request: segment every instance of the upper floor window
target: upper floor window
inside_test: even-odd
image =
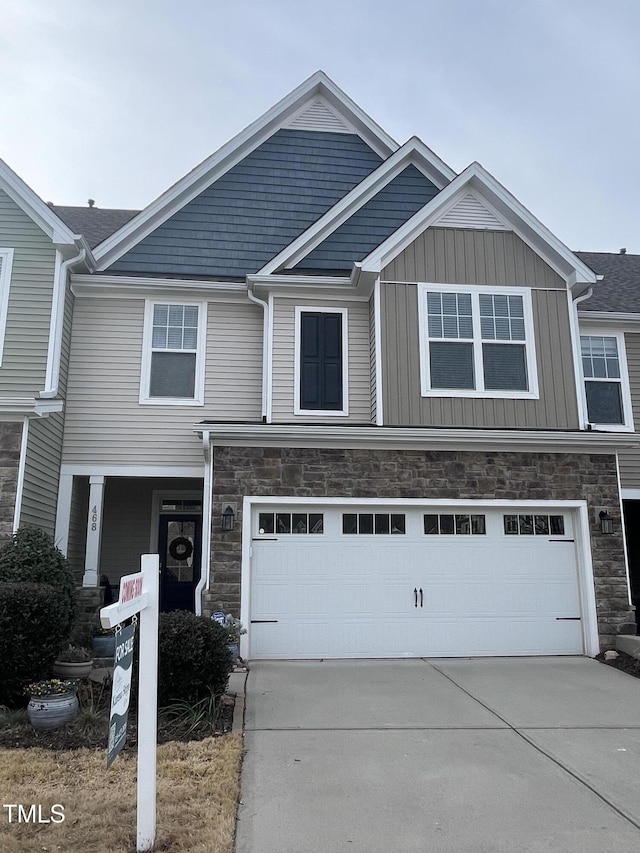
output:
[[[490,290],[484,287],[449,285],[419,285],[419,302],[422,392],[424,396],[449,396],[535,398],[538,392],[530,290],[522,288]]]
[[[294,410],[296,414],[319,413],[334,415],[346,415],[348,411],[347,368],[347,309],[328,308],[304,308],[296,307],[296,350],[295,403]]]
[[[8,312],[9,293],[14,250],[11,248],[0,248],[0,365],[2,361]]]
[[[146,306],[140,402],[153,404],[204,405],[204,353],[206,322],[206,305],[201,303],[178,304],[174,303],[147,302]]]
[[[582,367],[585,384],[588,422],[594,425],[607,427],[626,426],[632,429],[631,408],[624,345],[624,336],[620,334],[580,335],[581,347]]]

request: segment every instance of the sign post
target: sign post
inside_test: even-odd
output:
[[[151,850],[154,844],[156,829],[156,760],[157,738],[157,698],[159,579],[159,555],[141,556],[141,572],[121,578],[119,601],[100,610],[101,623],[104,628],[110,628],[139,613],[140,629],[140,649],[138,695],[138,761],[137,784],[137,853]]]

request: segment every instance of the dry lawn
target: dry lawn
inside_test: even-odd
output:
[[[36,825],[15,822],[9,823],[7,809],[0,809],[0,850],[4,853],[57,853],[136,853],[136,754],[121,753],[110,769],[106,770],[106,751],[80,750],[62,752],[34,749],[0,750],[0,803],[42,804],[42,815],[47,818],[52,804],[63,804],[65,817],[64,823]],[[242,748],[241,738],[235,734],[194,742],[165,744],[158,747],[157,836],[155,850],[183,853],[232,853]]]

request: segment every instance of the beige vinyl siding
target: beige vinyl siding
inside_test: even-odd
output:
[[[0,395],[21,397],[34,395],[44,387],[48,345],[55,263],[55,251],[49,238],[5,192],[0,189],[0,248],[14,248],[3,359],[0,368]]]
[[[640,334],[625,332],[625,347],[627,360],[634,424],[636,431],[640,432]],[[620,451],[619,456],[621,487],[628,489],[640,489],[640,448]],[[585,330],[586,335],[589,330]]]
[[[314,308],[320,307],[317,301],[306,302],[299,299],[275,298],[273,308],[273,373],[272,418],[274,422],[291,422],[297,419],[306,422],[371,422],[371,374],[370,370],[369,307],[367,302],[322,301],[322,307],[342,308],[348,311],[348,362],[349,416],[315,415],[294,415],[295,322],[295,307],[307,305]]]
[[[381,277],[383,281],[503,285],[507,286],[520,285],[534,287],[566,288],[565,282],[554,270],[516,235],[511,232],[465,229],[428,228],[384,269]]]
[[[201,444],[192,427],[201,420],[261,420],[262,312],[252,303],[233,303],[214,301],[208,303],[204,406],[140,405],[139,400],[145,300],[77,297],[75,301],[67,400],[63,459],[64,463],[199,465],[203,460]],[[178,303],[185,297],[174,294],[163,299]]]
[[[99,571],[107,576],[111,585],[116,585],[122,576],[140,570],[140,555],[156,551],[159,543],[150,541],[152,528],[152,500],[154,491],[171,492],[193,492],[202,495],[203,484],[202,480],[134,478],[114,478],[108,477],[105,484],[103,522]]]
[[[476,427],[509,427],[551,429],[578,429],[578,416],[569,323],[566,291],[532,291],[533,319],[536,332],[536,352],[540,398],[535,400],[427,397],[421,396],[417,284],[384,284],[382,288],[382,321],[384,420],[386,425],[410,425]]]
[[[369,302],[369,331],[370,353],[371,401],[371,420],[374,424],[376,420],[377,394],[376,357],[375,317],[375,302],[374,295],[372,295]]]
[[[84,572],[89,500],[89,478],[75,476],[73,480],[67,556],[77,581],[81,585]]]
[[[29,424],[24,474],[23,494],[20,517],[20,524],[33,524],[53,535],[55,531],[55,526],[63,432],[63,413],[56,413],[42,419],[31,419]]]

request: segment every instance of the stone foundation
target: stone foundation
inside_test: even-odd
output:
[[[238,614],[240,603],[242,504],[243,496],[347,497],[378,498],[542,500],[587,500],[588,506],[600,641],[603,649],[614,647],[617,634],[635,632],[634,615],[628,601],[615,455],[534,453],[293,448],[223,447],[214,450],[211,587],[202,600],[205,614],[217,609]],[[602,535],[595,513],[596,506],[608,506],[615,521],[615,535]],[[220,519],[222,509],[230,502],[239,505],[234,531],[222,533]]]
[[[16,497],[23,423],[19,422],[0,422],[0,547],[6,543],[12,536]]]
[[[77,608],[76,615],[71,632],[71,641],[75,644],[91,649],[91,640],[94,630],[100,624],[99,613],[100,609],[103,605],[104,589],[101,587],[95,588],[79,587],[77,591]]]

